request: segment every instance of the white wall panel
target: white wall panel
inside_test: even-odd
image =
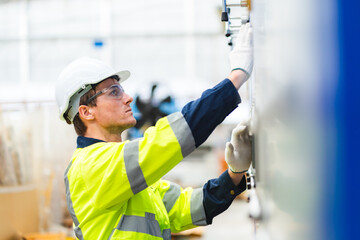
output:
[[[0,84],[9,85],[15,85],[20,83],[20,63],[19,44],[16,42],[4,42],[0,44]]]

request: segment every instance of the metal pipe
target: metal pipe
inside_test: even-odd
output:
[[[228,17],[228,11],[227,7],[226,0],[223,0],[223,9],[221,17],[221,21],[223,22],[227,22],[229,20]]]

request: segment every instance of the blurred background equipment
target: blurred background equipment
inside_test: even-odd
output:
[[[143,96],[146,94],[135,94],[134,100],[131,104],[131,106],[135,119],[136,117],[137,122],[135,126],[127,131],[127,137],[130,139],[134,139],[143,136],[144,131],[150,126],[154,126],[158,119],[168,115],[175,112],[179,110],[175,102],[175,98],[167,93],[163,92],[169,89],[163,89],[161,95],[155,93],[158,87],[158,83],[152,83],[151,86],[150,93],[149,97]]]
[[[151,87],[150,97],[146,100],[142,99],[140,95],[136,95],[135,100],[135,106],[138,111],[138,115],[136,112],[135,114],[137,121],[135,128],[140,129],[145,126],[154,126],[157,120],[174,112],[178,110],[175,106],[174,99],[169,95],[162,99],[156,99],[154,95],[155,91],[158,86],[157,84],[153,84]]]
[[[0,118],[0,163],[0,239],[18,239],[25,234],[50,231],[60,231],[55,226],[57,221],[61,221],[65,208],[64,193],[62,189],[63,168],[67,165],[63,158],[66,154],[69,159],[74,146],[66,144],[65,138],[76,140],[71,128],[58,127],[59,125],[55,103],[41,102],[29,102],[25,103],[17,102],[0,102],[1,111]],[[68,233],[68,229],[61,229],[64,234]],[[58,148],[60,143],[63,149]]]

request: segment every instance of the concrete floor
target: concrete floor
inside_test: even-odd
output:
[[[203,236],[197,239],[216,240],[224,239],[229,240],[243,240],[254,239],[254,223],[248,216],[248,204],[244,201],[242,201],[235,199],[231,206],[224,212],[216,217],[215,218],[212,225],[206,226],[204,229]]]

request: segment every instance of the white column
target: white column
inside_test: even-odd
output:
[[[30,73],[29,58],[29,50],[28,17],[28,0],[21,0],[19,3],[19,10],[22,14],[19,14],[19,53],[20,57],[19,58],[20,80],[21,88],[23,92],[22,96],[26,96],[26,92],[25,92],[28,86]]]
[[[101,48],[101,53],[100,55],[102,60],[106,61],[107,62],[112,65],[113,64],[112,41],[112,19],[111,4],[111,0],[98,0],[99,6],[99,10],[100,32],[100,37],[104,44]]]
[[[192,0],[183,0],[184,6],[184,30],[185,35],[184,39],[185,43],[184,55],[185,67],[185,77],[189,77],[189,80],[196,75],[196,50],[195,48],[196,44],[194,34],[194,20],[195,12],[194,1]]]

